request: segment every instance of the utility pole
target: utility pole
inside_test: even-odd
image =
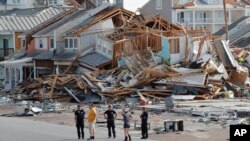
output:
[[[224,13],[225,27],[226,38],[225,38],[227,42],[229,40],[228,27],[228,20],[226,6],[226,0],[223,0]]]

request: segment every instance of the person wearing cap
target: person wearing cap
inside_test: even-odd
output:
[[[75,122],[77,129],[78,138],[79,140],[82,136],[82,139],[84,139],[84,123],[85,111],[83,110],[81,105],[77,105],[77,110],[75,112]]]
[[[148,119],[148,114],[145,107],[143,107],[142,110],[142,114],[140,116],[141,120],[141,124],[142,138],[140,139],[147,139],[148,137],[148,125],[147,127]]]
[[[89,107],[88,116],[89,128],[90,138],[87,139],[90,140],[91,140],[95,138],[95,129],[96,115],[96,109],[95,109],[93,104],[90,104]]]
[[[117,113],[113,110],[111,105],[109,105],[108,108],[108,110],[104,112],[104,116],[107,121],[108,135],[110,139],[111,135],[111,128],[112,130],[114,139],[115,137],[116,139],[115,124],[115,120],[117,116]]]
[[[124,127],[125,141],[127,141],[129,138],[129,141],[131,141],[132,140],[130,134],[129,135],[130,122],[132,119],[132,117],[130,113],[129,114],[129,110],[127,107],[123,112],[122,114],[124,123],[123,129]]]

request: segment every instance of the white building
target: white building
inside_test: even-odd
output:
[[[7,2],[5,5],[5,0],[0,0],[0,11],[16,9],[26,9],[30,8],[45,7],[47,3],[49,7],[50,6],[60,6],[65,4],[64,1],[65,0],[6,0]]]
[[[22,9],[33,8],[37,6],[37,0],[6,0],[7,2],[5,6],[4,0],[1,1],[3,2],[0,2],[0,11],[8,10],[17,9]]]
[[[159,14],[175,23],[181,24],[187,27],[194,29],[204,28],[209,30],[213,33],[221,29],[224,25],[223,0],[151,0],[141,8],[141,13],[146,15],[151,14]],[[227,8],[228,24],[230,24],[236,21],[240,18],[244,16],[250,16],[250,3],[245,0],[226,0],[227,4],[226,3]]]

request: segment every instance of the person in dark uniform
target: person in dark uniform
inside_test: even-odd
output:
[[[115,124],[115,120],[117,116],[117,114],[112,108],[110,104],[108,107],[108,110],[104,112],[104,116],[107,121],[108,135],[110,139],[111,135],[111,128],[112,130],[114,139],[115,137],[116,139]]]
[[[148,137],[148,125],[147,127],[148,119],[148,114],[145,107],[143,107],[142,110],[142,114],[140,116],[141,120],[141,124],[142,138],[140,139],[147,139]]]
[[[78,138],[79,140],[82,136],[82,139],[84,139],[84,123],[85,111],[83,110],[81,105],[77,105],[77,110],[75,112],[75,121],[77,129]]]

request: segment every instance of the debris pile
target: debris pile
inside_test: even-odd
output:
[[[81,75],[52,75],[35,79],[35,82],[30,84],[25,81],[14,90],[16,94],[21,94],[21,99],[29,100],[38,100],[55,99],[70,96],[77,102],[82,102],[87,99],[85,102],[113,102],[122,101],[128,97],[136,97],[140,100],[148,101],[149,99],[158,100],[163,100],[167,97],[173,96],[174,99],[183,100],[197,100],[214,99],[222,97],[226,97],[230,98],[243,96],[248,93],[247,89],[244,89],[248,81],[248,70],[237,62],[229,48],[223,40],[214,41],[210,49],[210,54],[204,54],[196,61],[190,63],[184,62],[180,62],[174,65],[168,64],[164,62],[160,55],[149,50],[140,52],[140,51],[135,52],[130,55],[123,55],[119,61],[119,66],[113,69],[107,70],[100,70],[89,72],[85,72]]]
[[[70,87],[70,89],[74,89],[75,91],[80,90],[87,88],[86,84],[76,75],[52,75],[48,76],[37,78],[32,82],[25,81],[23,82],[19,85],[14,88],[11,92],[12,95],[13,93],[16,99],[27,100],[42,100],[55,99],[67,96],[67,95],[64,91],[64,86]]]

